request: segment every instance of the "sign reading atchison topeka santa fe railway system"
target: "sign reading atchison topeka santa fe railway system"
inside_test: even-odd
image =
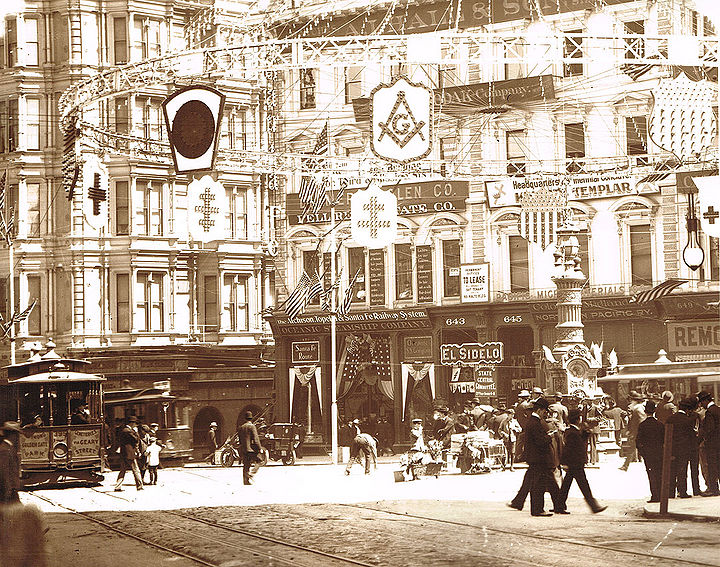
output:
[[[425,310],[421,309],[410,309],[406,310],[384,310],[361,312],[350,312],[345,315],[337,315],[338,331],[366,331],[389,330],[421,329],[430,327],[430,321]],[[315,315],[303,315],[291,320],[284,316],[276,318],[275,323],[279,328],[280,334],[317,334],[330,332],[330,314],[319,313]]]

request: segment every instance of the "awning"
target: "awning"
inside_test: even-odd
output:
[[[631,374],[614,374],[597,378],[598,383],[605,383],[638,380],[664,380],[682,378],[680,379],[691,378],[697,378],[699,382],[709,382],[720,381],[720,368],[719,370],[700,372],[696,371],[674,372],[654,372]]]

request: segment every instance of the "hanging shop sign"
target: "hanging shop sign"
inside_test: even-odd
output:
[[[432,361],[432,336],[414,336],[412,337],[404,337],[403,342],[403,360],[406,362],[427,362]]]
[[[454,365],[458,364],[462,365],[479,364],[499,364],[503,361],[504,343],[497,341],[482,343],[444,344],[440,346],[440,362],[444,365]]]
[[[377,248],[383,249],[395,240],[397,233],[397,198],[391,192],[382,190],[377,184],[373,183],[366,189],[355,193],[351,198],[351,210],[350,227],[353,240],[360,245],[370,249]]]
[[[526,0],[479,0],[471,2],[463,2],[461,6],[461,15],[459,27],[463,29],[497,23],[521,20],[533,20],[538,18],[537,14],[538,10],[542,16],[547,16],[582,10],[593,10],[596,6],[596,0],[541,0],[530,2]],[[632,0],[604,0],[603,4],[612,5],[625,3]]]
[[[291,342],[291,360],[293,364],[311,364],[320,362],[320,345],[319,341],[303,341],[299,342]]]
[[[488,302],[490,293],[489,286],[489,263],[478,263],[476,264],[461,264],[461,300],[464,303],[479,302]]]
[[[498,106],[553,100],[555,96],[553,75],[539,75],[536,76],[498,81],[490,83],[480,83],[437,89],[433,92],[435,110],[453,114],[465,114]]]
[[[371,91],[370,98],[371,126],[371,151],[375,156],[388,161],[400,163],[408,163],[428,156],[432,148],[433,93],[431,89],[421,83],[413,83],[403,76],[398,76],[391,84],[382,83]]]
[[[187,210],[188,222],[187,222],[189,237],[193,240],[205,242],[222,239],[224,238],[224,222],[226,210],[226,195],[224,187],[219,181],[214,181],[210,175],[206,175],[201,178],[193,180],[188,187],[188,201],[189,205]]]
[[[651,183],[638,184],[635,178],[621,173],[610,172],[587,175],[562,176],[546,178],[535,178],[527,177],[507,178],[485,182],[487,200],[489,208],[496,208],[519,205],[522,194],[544,187],[550,189],[561,189],[566,186],[568,193],[568,200],[586,200],[642,194],[650,194],[659,192],[658,185]]]
[[[475,394],[483,396],[497,396],[497,380],[495,374],[495,367],[491,365],[478,365],[475,369]]]
[[[439,212],[464,212],[466,207],[465,202],[469,194],[469,182],[457,180],[433,180],[382,186],[384,190],[392,192],[397,199],[397,213],[399,217],[411,217]],[[318,213],[310,213],[304,214],[304,208],[297,193],[291,193],[287,195],[287,216],[291,225],[308,224],[326,224],[331,222],[331,211],[329,205],[325,205]],[[367,186],[367,182],[360,187],[347,187],[335,208],[335,221],[349,220],[352,196]],[[338,193],[331,190],[329,201],[337,201]]]

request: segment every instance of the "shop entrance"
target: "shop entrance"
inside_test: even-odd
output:
[[[497,340],[504,343],[504,361],[498,368],[498,395],[500,400],[510,405],[514,403],[520,390],[529,389],[536,385],[535,368],[533,355],[534,345],[534,338],[533,329],[528,326],[507,326],[497,328]]]

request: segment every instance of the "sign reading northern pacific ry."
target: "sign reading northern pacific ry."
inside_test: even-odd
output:
[[[392,186],[383,186],[384,190],[391,190],[397,199],[397,213],[399,217],[409,217],[440,212],[460,212],[465,210],[465,202],[469,194],[469,182],[456,180],[438,180],[396,184]],[[327,204],[317,213],[303,213],[304,208],[297,193],[289,193],[287,197],[287,215],[291,225],[308,224],[326,224],[331,222],[331,213],[330,208]],[[350,206],[352,195],[363,189],[365,185],[361,187],[348,187],[335,207],[335,221],[350,220]],[[330,192],[329,201],[334,201],[337,197],[336,192]]]

